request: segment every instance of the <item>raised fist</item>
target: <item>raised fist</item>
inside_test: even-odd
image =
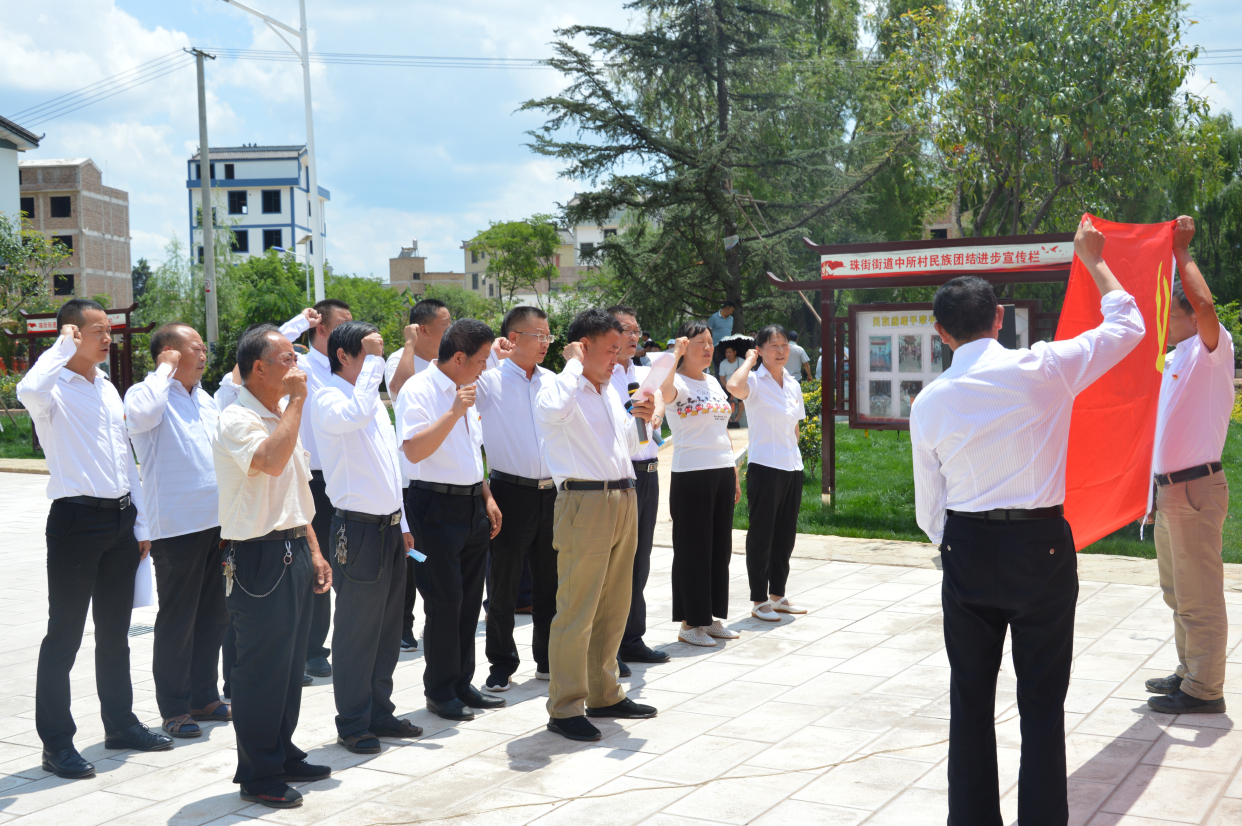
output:
[[[72,341],[75,346],[79,346],[82,341],[81,332],[77,326],[72,324],[66,324],[61,329],[61,335],[66,338]]]
[[[1189,245],[1194,236],[1195,230],[1194,220],[1190,216],[1182,215],[1177,218],[1175,222],[1173,237],[1173,245],[1174,249],[1183,251],[1188,250]]]
[[[308,320],[310,328],[314,328],[320,323],[321,319],[320,313],[313,308],[307,308],[302,311],[301,315],[305,317]]]
[[[458,388],[451,410],[458,417],[465,416],[469,408],[474,406],[476,393],[474,385],[469,385]]]
[[[679,358],[683,356],[689,344],[689,339],[686,337],[680,337],[675,340],[674,347],[674,353],[675,357]]]
[[[156,358],[156,366],[167,364],[172,368],[174,373],[179,365],[181,355],[180,351],[171,348],[167,348]]]
[[[407,347],[413,348],[418,342],[422,334],[421,326],[417,324],[410,324],[404,328],[404,339]]]
[[[306,374],[299,368],[293,366],[285,375],[283,379],[283,389],[285,394],[289,396],[290,400],[303,399],[307,396],[308,391]]]
[[[362,348],[364,355],[383,356],[383,340],[379,332],[377,331],[369,334],[362,339]]]
[[[563,355],[566,361],[573,359],[580,361],[583,359],[583,349],[580,342],[568,342],[563,349]]]
[[[1085,264],[1093,264],[1102,260],[1102,253],[1106,239],[1103,234],[1094,228],[1088,216],[1084,214],[1075,235],[1074,242],[1074,251],[1078,258]]]

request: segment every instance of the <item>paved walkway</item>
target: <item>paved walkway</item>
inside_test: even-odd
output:
[[[33,721],[35,664],[46,617],[43,529],[48,505],[39,476],[0,474],[9,528],[0,546],[0,624],[0,824],[232,825],[258,818],[290,826],[439,823],[508,826],[523,824],[701,826],[705,824],[932,824],[944,822],[948,676],[939,611],[939,573],[935,568],[796,558],[790,591],[813,613],[772,625],[748,618],[743,564],[735,558],[732,615],[741,640],[712,650],[680,645],[668,617],[671,549],[662,541],[654,555],[648,641],[673,653],[669,665],[633,668],[632,695],[661,709],[655,720],[602,725],[606,738],[598,744],[574,744],[544,730],[546,684],[534,680],[530,666],[518,673],[509,707],[456,726],[422,711],[421,653],[403,654],[396,676],[398,707],[428,732],[418,741],[385,741],[383,754],[365,759],[334,746],[332,682],[320,679],[305,692],[298,744],[338,770],[330,780],[304,785],[305,806],[281,813],[243,804],[231,780],[235,764],[233,732],[229,725],[207,725],[205,737],[153,755],[104,750],[94,685],[93,637],[88,634],[73,674],[77,745],[100,769],[95,780],[64,781],[41,772]],[[1072,823],[1096,826],[1152,826],[1163,823],[1242,824],[1242,736],[1227,715],[1172,718],[1145,709],[1142,680],[1169,672],[1173,659],[1170,622],[1156,587],[1083,581],[1077,623],[1075,670],[1067,704]],[[1014,823],[1019,738],[1013,670],[1007,659],[1000,676],[996,708],[1005,822]],[[144,723],[159,725],[150,675],[151,634],[131,638],[137,712]],[[1232,641],[1242,639],[1242,594],[1229,592]],[[1242,686],[1242,650],[1235,649],[1229,664],[1229,687]],[[152,625],[153,610],[135,611],[135,625]],[[522,618],[519,641],[530,644],[529,619]],[[1230,694],[1229,705],[1242,711],[1242,694]]]

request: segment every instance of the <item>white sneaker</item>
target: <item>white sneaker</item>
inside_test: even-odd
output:
[[[803,614],[808,613],[806,609],[798,606],[790,602],[786,596],[772,603],[775,611],[790,614]]]
[[[712,625],[704,628],[704,631],[713,638],[731,640],[741,638],[738,632],[725,628],[722,624],[720,620],[715,620]]]
[[[776,622],[780,622],[780,616],[774,611],[772,602],[769,600],[752,607],[752,616],[765,621]]]
[[[535,673],[536,680],[543,681],[550,681],[550,672],[537,671]]]
[[[691,626],[687,626],[683,624],[683,626],[678,635],[679,640],[693,645],[705,647],[713,647],[717,645],[716,641],[710,636],[703,627]]]

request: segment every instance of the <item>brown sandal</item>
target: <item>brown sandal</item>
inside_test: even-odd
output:
[[[231,707],[221,699],[209,704],[205,708],[191,710],[190,715],[194,720],[201,721],[210,721],[227,722],[232,720]],[[218,713],[222,708],[224,713]]]
[[[195,738],[202,736],[202,730],[192,719],[190,713],[165,720],[163,724],[163,729],[170,737],[186,739]]]

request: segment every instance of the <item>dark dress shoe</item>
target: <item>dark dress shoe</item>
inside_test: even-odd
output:
[[[375,754],[381,752],[381,744],[377,737],[369,731],[358,735],[338,736],[337,744],[343,746],[349,751],[356,754]]]
[[[1146,680],[1145,687],[1148,692],[1154,694],[1169,694],[1180,689],[1182,682],[1182,678],[1174,674],[1167,677],[1159,678],[1153,678]]]
[[[292,764],[286,764],[279,780],[286,782],[311,782],[325,779],[331,776],[331,768],[325,765],[309,764],[304,759]]]
[[[579,741],[596,741],[602,738],[602,733],[583,716],[577,716],[563,719],[551,718],[546,726],[549,730],[569,739]]]
[[[160,751],[172,748],[173,742],[171,737],[153,732],[146,726],[141,724],[137,724],[126,730],[105,735],[104,747],[109,749],[145,751]]]
[[[632,671],[620,657],[617,658],[618,674],[619,678],[628,678],[632,676]]]
[[[74,747],[70,746],[65,748],[55,750],[44,748],[42,755],[42,767],[44,771],[53,773],[59,777],[70,779],[76,779],[94,777],[96,770],[94,765],[83,758]]]
[[[1150,708],[1157,711],[1172,714],[1199,713],[1224,713],[1227,708],[1223,697],[1213,700],[1203,700],[1176,690],[1166,695],[1150,697],[1147,702]]]
[[[371,732],[378,737],[405,738],[414,738],[423,735],[423,729],[407,720],[395,717],[383,724],[373,724],[370,728]]]
[[[460,700],[455,698],[448,701],[440,702],[427,698],[427,709],[441,718],[457,721],[469,721],[474,719],[474,713],[472,709]]]
[[[332,675],[332,668],[327,659],[323,657],[316,657],[308,660],[305,667],[305,673],[315,677],[325,678]]]
[[[313,684],[313,678],[308,674],[304,674],[302,677],[302,686],[304,687],[309,686]]]
[[[627,648],[623,647],[619,652],[620,660],[631,663],[639,663],[660,664],[669,662],[672,657],[665,651],[653,649],[644,645]]]
[[[601,708],[586,708],[587,717],[602,718],[642,719],[656,717],[657,709],[651,706],[639,704],[628,698],[626,698],[615,704]]]
[[[409,636],[403,636],[401,641],[400,648],[403,651],[407,651],[418,650],[418,641],[411,635]]]
[[[473,709],[494,709],[503,707],[507,704],[505,699],[488,694],[483,694],[472,686],[468,686],[457,695],[461,702]]]
[[[259,792],[249,791],[243,786],[240,792],[241,799],[272,808],[294,808],[302,805],[303,797],[298,791],[293,789],[282,781],[278,781],[277,785],[265,791]]]

